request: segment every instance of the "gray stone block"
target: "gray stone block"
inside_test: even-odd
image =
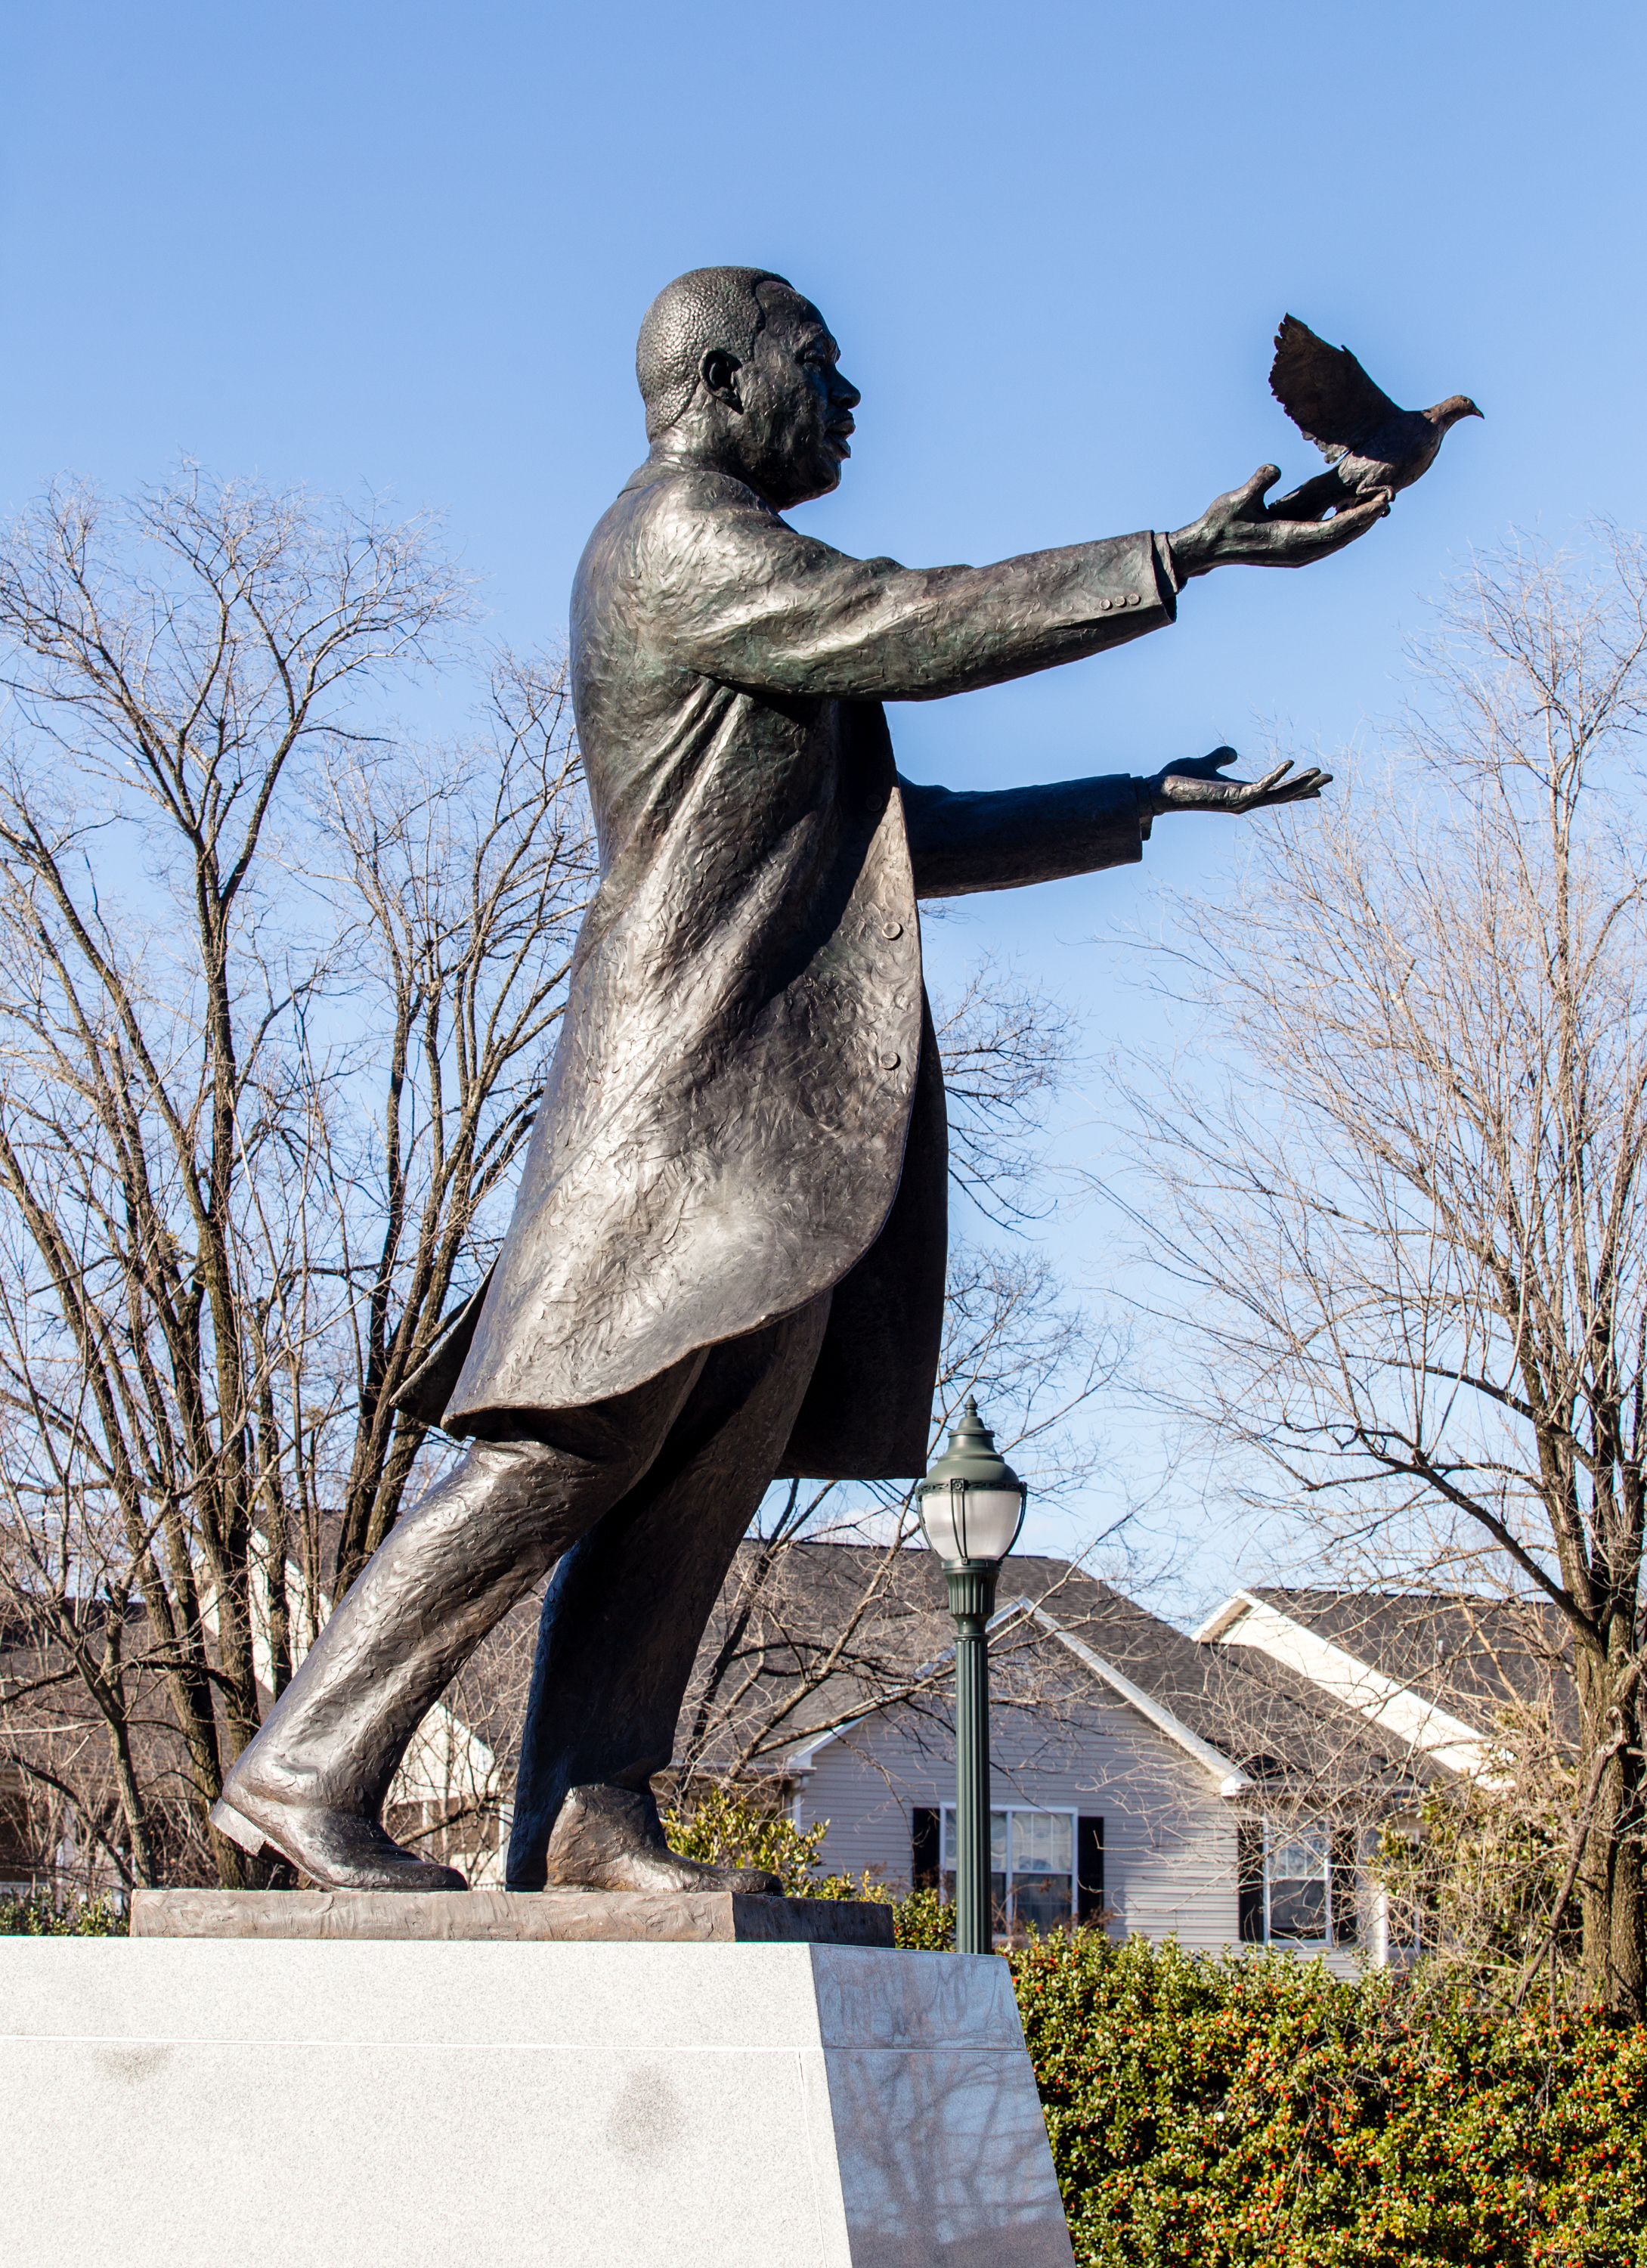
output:
[[[231,2254],[314,2268],[439,2268],[470,2255],[508,2268],[1070,2268],[1070,2250],[1007,1970],[1000,1960],[805,1944],[0,1939],[0,2084],[7,2107],[7,2268],[55,2268],[68,2254],[140,2268],[218,2268]]]
[[[498,1890],[437,1893],[186,1890],[137,1890],[131,1902],[130,1934],[134,1937],[474,1940],[504,1942],[573,1941],[821,1943],[892,1948],[893,1910],[879,1903],[703,1893],[652,1895],[575,1890],[513,1893]]]

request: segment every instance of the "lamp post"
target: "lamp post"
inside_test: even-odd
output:
[[[987,1625],[994,1606],[1000,1565],[1015,1543],[1023,1521],[1027,1489],[995,1450],[993,1433],[982,1424],[974,1400],[969,1396],[944,1455],[934,1463],[919,1490],[920,1512],[928,1543],[942,1563],[948,1603],[956,1628],[956,1867],[957,1951],[988,1954],[993,1944],[989,1860],[990,1783]]]

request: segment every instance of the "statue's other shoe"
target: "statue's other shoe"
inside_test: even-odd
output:
[[[375,1819],[345,1810],[275,1801],[236,1785],[232,1775],[224,1797],[211,1810],[212,1825],[254,1857],[267,1843],[322,1888],[349,1890],[389,1890],[401,1892],[462,1891],[467,1885],[460,1872],[419,1857],[394,1843]]]
[[[669,1849],[651,1793],[590,1784],[570,1790],[556,1821],[547,1853],[548,1883],[552,1887],[640,1892],[711,1891],[781,1896],[783,1888],[778,1877],[761,1869],[717,1866],[682,1857]]]

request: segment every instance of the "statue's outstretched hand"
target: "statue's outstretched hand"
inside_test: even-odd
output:
[[[1239,760],[1236,749],[1224,745],[1202,758],[1181,760],[1169,764],[1151,778],[1138,782],[1141,805],[1153,816],[1180,810],[1224,812],[1236,814],[1316,798],[1333,776],[1318,768],[1310,768],[1289,779],[1293,766],[1285,761],[1257,781],[1246,782],[1221,777],[1224,768]]]
[[[1216,498],[1198,520],[1166,538],[1181,577],[1192,578],[1229,563],[1296,568],[1343,549],[1389,512],[1389,493],[1379,489],[1364,503],[1324,519],[1270,518],[1265,501],[1266,492],[1281,478],[1278,467],[1264,464],[1246,483]]]

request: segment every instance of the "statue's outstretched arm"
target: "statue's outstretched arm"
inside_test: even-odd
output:
[[[1233,815],[1317,798],[1332,776],[1314,768],[1296,774],[1286,762],[1253,783],[1222,777],[1238,754],[1226,745],[1206,756],[1175,762],[1148,779],[1115,774],[997,792],[958,792],[900,779],[917,896],[936,897],[1024,886],[1138,860],[1154,817],[1177,811],[1217,811]]]
[[[937,897],[1014,887],[1139,860],[1145,828],[1136,791],[1142,784],[1123,774],[995,792],[964,792],[901,781],[917,896]]]
[[[647,580],[650,634],[670,662],[754,692],[882,701],[938,698],[1030,674],[1116,645],[1175,619],[1177,584],[1162,541],[1146,533],[1014,557],[984,568],[908,569],[889,559],[855,560],[798,532],[751,499],[749,505],[702,510],[683,500],[652,534],[663,557]]]
[[[984,567],[906,568],[892,559],[856,560],[794,529],[738,482],[680,487],[650,526],[645,630],[669,661],[750,691],[886,701],[932,699],[990,685],[1096,653],[1175,620],[1178,593],[1187,580],[1228,563],[1300,566],[1343,549],[1388,512],[1383,493],[1322,523],[1271,519],[1263,497],[1277,470],[1268,465],[1169,538],[1147,532],[1023,555]]]

